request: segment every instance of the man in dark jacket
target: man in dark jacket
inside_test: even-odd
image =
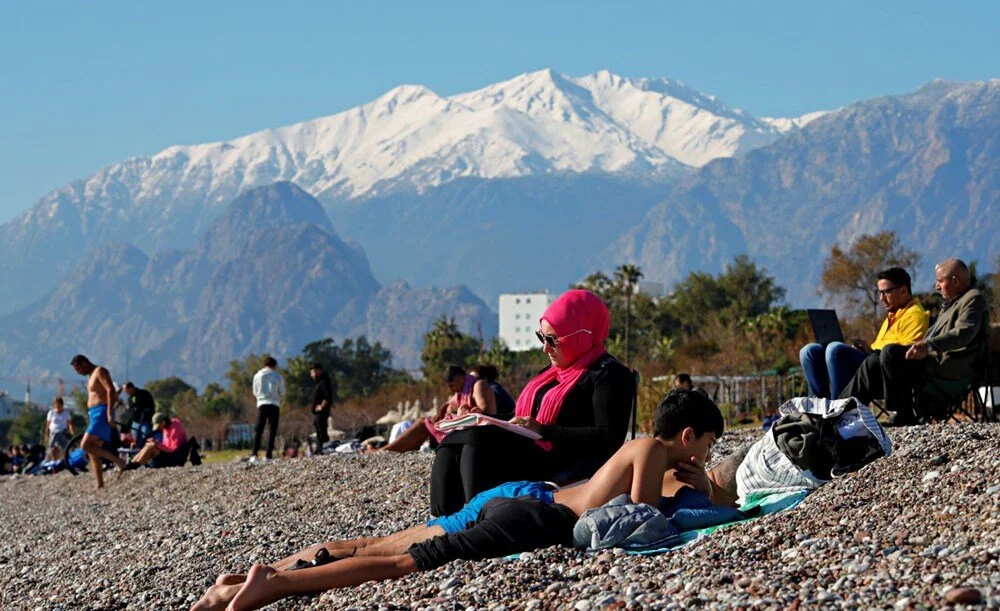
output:
[[[311,401],[314,425],[316,434],[316,443],[315,452],[320,453],[325,443],[329,440],[328,431],[328,422],[331,408],[335,399],[336,389],[335,385],[320,363],[314,363],[311,368],[310,374],[315,383]]]
[[[155,403],[151,393],[144,389],[136,387],[130,380],[124,386],[124,392],[127,396],[132,432],[135,439],[136,447],[143,447],[147,438],[152,434],[152,419],[155,412]]]
[[[940,380],[950,386],[963,387],[973,375],[985,346],[984,339],[989,327],[986,300],[980,292],[972,286],[970,271],[963,261],[949,258],[935,267],[935,287],[944,300],[940,314],[923,338],[908,346],[891,344],[866,359],[852,380],[841,394],[840,398],[856,397],[863,405],[880,398],[884,398],[886,410],[897,413],[893,424],[906,425],[916,423],[913,401],[913,390],[922,386],[928,378]]]

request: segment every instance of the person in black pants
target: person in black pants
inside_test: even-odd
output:
[[[282,376],[277,372],[277,361],[269,356],[265,359],[264,366],[253,376],[252,389],[257,403],[258,415],[252,447],[251,460],[256,460],[259,452],[261,439],[265,425],[269,425],[269,432],[265,455],[268,460],[272,459],[276,435],[279,426],[280,404],[285,392],[285,387]]]
[[[505,482],[519,480],[555,480],[559,483],[579,480],[591,476],[624,442],[635,389],[634,374],[606,352],[604,345],[610,326],[610,313],[599,297],[586,290],[571,290],[552,303],[542,316],[537,335],[552,364],[529,382],[518,398],[513,422],[541,435],[539,442],[493,426],[480,426],[450,433],[440,442],[432,469],[430,497],[431,513],[436,516],[454,513],[477,494]]]
[[[147,390],[137,387],[129,380],[123,388],[128,404],[131,422],[131,430],[135,440],[135,446],[140,448],[144,446],[146,440],[152,433],[152,418],[156,410],[154,399]]]
[[[331,407],[334,401],[336,388],[329,375],[323,369],[322,365],[317,362],[311,366],[310,374],[315,383],[311,400],[314,426],[316,434],[316,443],[315,452],[320,453],[325,443],[329,441],[328,430],[328,424]]]

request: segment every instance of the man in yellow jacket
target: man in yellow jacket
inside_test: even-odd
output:
[[[929,314],[912,296],[910,275],[902,268],[892,267],[877,274],[877,291],[881,302],[888,314],[882,324],[875,341],[869,345],[862,340],[855,341],[853,347],[841,342],[832,342],[825,347],[815,343],[804,346],[800,352],[800,360],[811,394],[818,397],[835,398],[841,394],[865,359],[871,354],[890,344],[910,345],[924,337],[929,325]]]
[[[986,346],[989,324],[986,299],[973,285],[969,267],[960,259],[947,259],[935,267],[935,287],[945,301],[935,323],[922,338],[912,342],[887,343],[877,356],[867,357],[839,398],[853,397],[866,405],[874,399],[884,399],[885,410],[895,412],[894,425],[910,425],[931,414],[915,413],[914,390],[920,390],[929,379],[946,392],[962,392],[974,378]]]

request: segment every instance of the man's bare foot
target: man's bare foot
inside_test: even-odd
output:
[[[241,585],[246,579],[246,575],[242,574],[222,574],[216,579],[215,584],[220,586],[231,585]]]
[[[206,592],[200,600],[196,602],[190,611],[223,611],[236,594],[239,592],[241,585],[212,585]]]
[[[226,611],[252,611],[271,603],[280,598],[275,592],[269,591],[268,582],[271,577],[278,575],[278,571],[268,566],[258,564],[253,566],[247,575],[246,580],[238,592],[226,608]]]

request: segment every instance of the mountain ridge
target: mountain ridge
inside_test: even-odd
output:
[[[306,343],[325,337],[344,338],[364,335],[392,350],[396,367],[418,367],[422,338],[438,316],[450,315],[463,331],[494,333],[497,321],[488,307],[464,287],[445,289],[417,289],[398,283],[383,287],[375,279],[362,249],[337,237],[319,202],[292,183],[278,183],[244,192],[230,204],[225,213],[192,250],[163,252],[150,257],[133,245],[121,242],[103,245],[89,251],[49,295],[20,311],[0,318],[0,374],[57,377],[67,357],[79,352],[97,355],[116,370],[129,369],[137,380],[177,375],[198,386],[221,379],[230,360],[266,351],[282,358],[297,354]]]

